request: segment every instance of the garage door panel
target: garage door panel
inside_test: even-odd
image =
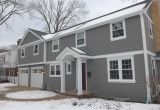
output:
[[[20,70],[19,77],[19,85],[22,86],[28,86],[28,73],[22,73]],[[26,72],[28,72],[27,70]]]

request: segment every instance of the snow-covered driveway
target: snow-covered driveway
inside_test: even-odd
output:
[[[160,105],[148,104],[133,103],[129,103],[121,102],[111,101],[100,99],[92,98],[94,99],[83,99],[81,100],[73,98],[73,99],[54,100],[46,101],[40,101],[34,102],[30,101],[26,102],[6,101],[0,101],[0,110],[160,110]]]
[[[18,86],[16,84],[8,83],[3,83],[1,84],[0,85],[0,92],[5,91],[7,91],[11,89],[8,87]]]

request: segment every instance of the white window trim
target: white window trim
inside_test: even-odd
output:
[[[59,43],[59,39],[55,40],[52,40],[52,52],[58,52],[59,50],[59,45],[60,47]],[[58,49],[56,50],[53,49],[53,46],[55,41],[58,41]]]
[[[19,68],[20,71],[24,70],[28,70],[28,72],[29,72],[29,68]],[[30,73],[25,73],[25,74],[29,74]]]
[[[55,64],[50,64],[50,68],[49,68],[49,75],[50,77],[61,77],[61,69],[60,69],[60,75],[58,75],[56,74],[56,67],[58,65],[60,66],[60,64],[59,63],[55,63]],[[51,75],[51,66],[54,66],[54,70],[55,70],[55,75]],[[61,68],[61,67],[60,68]]]
[[[25,58],[25,48],[21,48],[20,50],[21,58]],[[22,49],[24,52],[24,56],[22,56]]]
[[[157,69],[156,62],[154,57],[151,57],[151,62],[152,74],[153,76],[153,69],[156,69],[155,70],[155,76],[157,76]],[[154,68],[153,68],[152,61],[153,59],[154,64]]]
[[[86,31],[82,31],[84,32],[80,32],[76,33],[75,37],[76,35],[76,38],[75,41],[76,39],[75,43],[77,48],[86,46]],[[80,33],[84,33],[84,44],[80,45],[77,45],[77,34],[79,34]]]
[[[153,39],[153,28],[152,23],[149,19],[148,22],[149,34],[150,38]],[[150,33],[150,28],[152,32],[152,36]]]
[[[115,83],[136,83],[135,76],[135,69],[134,60],[134,56],[122,56],[124,57],[120,57],[108,58],[107,61],[107,68],[108,72],[107,70],[108,74],[107,72],[108,76],[108,82]],[[132,71],[133,79],[129,79],[125,80],[127,79],[122,79],[122,63],[119,63],[123,60],[125,60],[126,59],[131,59],[132,67]],[[119,75],[119,79],[110,79],[110,61],[112,61],[113,60],[118,60]]]
[[[111,41],[115,41],[119,40],[126,39],[127,35],[126,37],[126,29],[125,20],[122,20],[118,21],[110,23],[110,39]],[[118,38],[113,38],[113,28],[112,24],[117,23],[118,22],[122,22],[123,26],[124,34],[124,36],[116,37]]]
[[[39,44],[36,44],[33,46],[33,55],[39,55]],[[38,45],[38,52],[36,53],[34,53],[35,47],[37,45]]]
[[[71,61],[66,61],[66,73],[67,75],[71,75],[72,71],[72,64]],[[71,66],[71,71],[69,73],[68,70],[68,64],[70,64]]]

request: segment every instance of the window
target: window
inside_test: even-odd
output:
[[[126,32],[125,25],[125,21],[119,21],[121,22],[111,23],[110,26],[111,33],[110,31],[111,35],[111,41],[123,39],[127,38],[126,37]]]
[[[59,51],[59,40],[53,40],[52,43],[52,52],[56,52]]]
[[[28,74],[29,72],[30,71],[26,68],[21,68],[20,71],[20,73],[23,73]]]
[[[82,33],[77,33],[76,36],[76,47],[82,47],[86,45],[86,39],[85,32],[80,32]]]
[[[39,53],[39,45],[37,44],[33,46],[35,47],[34,48],[33,53],[34,55],[38,55]]]
[[[66,74],[69,74],[67,75],[71,74],[71,63],[72,62],[68,61],[66,63]]]
[[[156,77],[156,65],[154,57],[151,57],[151,61],[152,69],[152,73],[154,80]]]
[[[21,58],[24,58],[25,56],[25,48],[21,49]]]
[[[44,69],[43,71],[43,67],[33,67],[32,69],[32,73],[43,73]]]
[[[60,65],[56,64],[54,64],[50,66],[50,76],[60,76],[61,75],[60,70]]]
[[[152,25],[151,21],[148,20],[148,24],[149,30],[150,38],[153,38],[153,32]]]
[[[134,61],[133,56],[129,57],[125,57],[115,58],[110,58],[107,60],[108,68],[108,81],[111,82],[118,82],[135,83],[135,79],[134,66]]]

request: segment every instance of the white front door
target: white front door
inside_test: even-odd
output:
[[[19,85],[22,86],[27,86],[28,88],[28,79],[29,69],[27,68],[20,68],[19,71],[19,75],[18,73],[19,79]]]
[[[43,82],[43,67],[33,67],[31,70],[31,87],[42,88]]]

